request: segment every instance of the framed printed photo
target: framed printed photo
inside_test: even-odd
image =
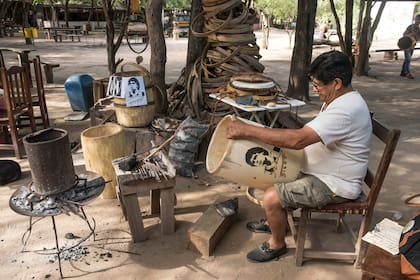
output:
[[[125,97],[126,101],[126,106],[129,107],[140,106],[144,106],[148,104],[147,101],[147,97],[144,82],[144,80],[142,76],[133,76],[131,77],[122,77],[122,91]]]
[[[111,76],[109,79],[107,95],[110,96],[112,96],[120,98],[124,98],[124,95],[121,88],[122,81],[122,77],[120,76]]]

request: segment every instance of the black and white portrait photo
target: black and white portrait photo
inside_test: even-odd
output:
[[[126,106],[129,107],[138,106],[142,106],[147,105],[147,97],[144,82],[144,80],[142,76],[137,76],[135,77],[123,77],[122,82],[122,89],[124,93],[126,101]]]
[[[109,79],[108,88],[108,92],[107,90],[108,96],[112,96],[117,97],[124,98],[124,96],[122,96],[121,87],[122,77],[120,76],[111,76]]]

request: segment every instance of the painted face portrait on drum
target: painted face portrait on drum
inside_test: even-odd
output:
[[[252,166],[263,167],[265,172],[269,173],[270,175],[276,172],[277,169],[278,161],[281,155],[281,151],[280,150],[271,152],[261,147],[255,147],[248,149],[245,155],[245,159],[248,165]]]

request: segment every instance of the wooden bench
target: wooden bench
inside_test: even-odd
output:
[[[65,34],[62,36],[64,36],[71,39],[72,42],[74,42],[75,38],[77,38],[79,43],[81,41],[80,38],[82,35],[80,34]]]
[[[71,39],[72,42],[74,42],[75,38],[77,38],[79,43],[81,41],[80,37],[83,35],[77,30],[69,29],[62,29],[62,31],[54,30],[53,34],[52,36],[56,43],[57,42],[62,42],[64,37],[66,39]]]
[[[377,52],[384,52],[384,59],[387,60],[398,60],[398,51],[403,51],[400,49],[378,49],[374,51]],[[413,49],[420,49],[420,47],[417,47]]]
[[[53,75],[53,69],[59,67],[60,65],[61,64],[49,63],[45,62],[41,62],[41,64],[43,64],[46,81],[46,83],[52,83],[54,82]]]
[[[134,244],[135,243],[143,241],[147,239],[147,235],[144,226],[138,196],[148,194],[150,198],[150,214],[156,214],[160,213],[161,227],[162,234],[172,234],[175,230],[175,217],[174,213],[175,199],[175,191],[174,189],[176,185],[175,168],[169,161],[166,156],[161,153],[162,160],[172,174],[172,177],[167,177],[163,180],[159,181],[154,178],[146,179],[141,179],[137,172],[124,171],[119,168],[119,159],[115,159],[112,164],[115,171],[118,185],[117,193],[121,203],[122,212],[124,216],[128,221]]]

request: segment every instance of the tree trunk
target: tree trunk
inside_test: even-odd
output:
[[[368,35],[371,24],[371,16],[372,0],[368,0],[365,4],[366,4],[365,14],[360,35],[359,42],[359,54],[355,69],[355,74],[358,76],[367,76],[369,68],[368,63],[369,50]]]
[[[150,72],[152,81],[155,86],[157,86],[162,94],[156,96],[156,104],[157,112],[166,112],[168,107],[165,79],[166,51],[166,46],[164,38],[163,28],[161,16],[163,4],[163,0],[148,0],[146,4],[146,16],[151,54],[150,61]]]
[[[382,1],[375,19],[372,25],[369,41],[372,42],[373,38],[373,34],[374,34],[379,24],[380,19],[386,4],[386,1]]]
[[[352,27],[353,21],[352,23],[353,9],[353,0],[346,0],[345,17],[345,34],[344,38],[341,31],[341,27],[340,20],[336,11],[335,5],[333,0],[330,0],[330,2],[331,10],[334,16],[337,27],[337,34],[339,38],[340,46],[342,52],[346,53],[351,59],[352,55]]]
[[[128,16],[130,8],[129,1],[127,5],[127,9],[122,17],[121,29],[116,40],[115,39],[116,34],[114,26],[114,21],[116,21],[112,4],[113,0],[106,0],[102,2],[102,6],[106,22],[106,34],[107,50],[108,70],[110,75],[116,72],[117,67],[120,62],[122,62],[122,58],[116,61],[116,54],[120,46],[125,33],[126,33],[128,24]]]
[[[359,76],[367,76],[369,69],[369,51],[373,37],[375,31],[379,23],[381,16],[386,4],[386,1],[381,2],[378,12],[372,26],[371,10],[374,4],[372,0],[370,0],[365,2],[366,10],[361,29],[359,41],[359,54],[358,61],[355,68],[355,74]]]
[[[68,29],[69,25],[68,16],[68,12],[69,0],[66,0],[65,3],[64,15],[65,17],[65,25]]]
[[[196,37],[192,35],[192,32],[189,32],[188,45],[187,57],[187,61],[185,75],[185,81],[187,81],[194,63],[202,54],[202,52],[206,44],[206,39],[201,37]],[[192,0],[191,5],[191,22],[202,10],[202,0]],[[204,22],[202,18],[195,26],[197,32],[203,32]]]
[[[353,19],[352,21],[353,15],[353,7],[354,1],[352,0],[346,0],[346,16],[345,31],[345,35],[344,52],[350,57],[352,57],[352,31]]]
[[[360,1],[359,8],[359,13],[357,25],[356,32],[356,42],[359,43],[360,36],[362,23],[363,21],[363,16],[365,5],[365,1]]]
[[[298,11],[296,28],[295,41],[291,63],[291,68],[289,78],[289,82],[287,91],[287,95],[294,98],[309,100],[309,85],[306,74],[307,74],[312,58],[312,50],[316,11],[317,5],[317,0],[298,0]]]
[[[341,26],[340,21],[338,15],[336,11],[335,5],[333,0],[330,0],[330,4],[331,10],[335,19],[336,24],[337,28],[337,34],[339,38],[340,47],[343,52],[345,51],[345,43],[342,34],[341,30]]]

